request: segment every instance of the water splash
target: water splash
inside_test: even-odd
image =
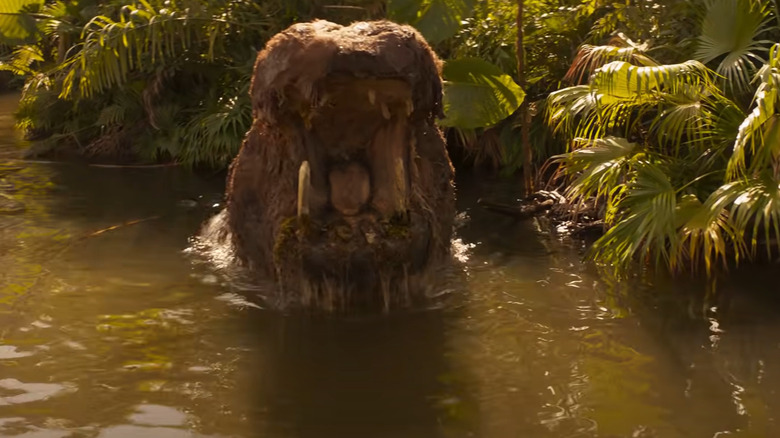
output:
[[[223,271],[232,269],[236,264],[236,258],[235,251],[231,242],[231,235],[227,226],[227,211],[225,208],[205,223],[198,234],[190,238],[190,246],[184,250],[185,253],[200,256],[202,262],[206,262],[213,266],[217,271]]]

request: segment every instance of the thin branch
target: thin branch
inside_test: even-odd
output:
[[[101,229],[86,235],[82,238],[94,237],[100,235],[104,233],[125,227],[156,219],[162,217],[158,215],[145,218],[127,221],[126,222]]]
[[[177,162],[167,163],[147,165],[121,165],[99,164],[89,164],[90,167],[107,168],[131,168],[140,169],[155,168],[172,167],[179,166],[182,164]]]

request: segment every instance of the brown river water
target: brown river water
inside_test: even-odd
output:
[[[685,279],[624,283],[608,281],[582,259],[582,249],[549,236],[532,222],[517,223],[477,208],[478,196],[515,196],[514,184],[473,177],[459,179],[459,210],[463,220],[456,246],[463,264],[438,293],[446,297],[427,307],[381,315],[313,316],[270,309],[259,296],[263,292],[228,281],[193,253],[194,238],[204,221],[220,210],[223,179],[197,176],[175,167],[143,169],[105,168],[75,164],[14,161],[22,144],[11,119],[17,96],[0,96],[0,189],[26,205],[24,213],[0,216],[0,437],[268,437],[272,438],[465,437],[780,437],[780,298],[775,266],[740,271],[720,281],[717,297],[705,298],[705,285]],[[134,220],[144,221],[98,232]]]

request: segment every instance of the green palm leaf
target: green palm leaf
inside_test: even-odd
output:
[[[189,54],[191,62],[212,62],[224,49],[224,41],[232,31],[263,28],[265,22],[238,23],[224,18],[226,12],[205,10],[207,4],[193,3],[191,7],[183,11],[164,8],[157,10],[146,1],[140,0],[139,4],[123,6],[118,21],[106,16],[95,16],[85,26],[82,32],[82,42],[77,53],[67,59],[57,70],[63,78],[62,97],[69,97],[79,93],[86,98],[125,82],[131,72],[138,71],[150,72]]]
[[[388,17],[394,21],[411,24],[431,43],[438,43],[455,35],[460,27],[462,21],[470,16],[474,8],[475,0],[389,0],[387,5]]]
[[[578,119],[586,119],[592,112],[596,110],[598,102],[595,93],[591,92],[591,87],[587,85],[579,85],[562,89],[552,93],[547,97],[546,114],[547,124],[552,127],[554,132],[563,134],[567,136],[573,136],[575,124]]]
[[[730,215],[736,229],[748,235],[750,243],[746,256],[753,256],[762,242],[769,257],[772,253],[772,248],[777,246],[780,241],[780,181],[768,172],[764,172],[756,177],[745,179],[741,179],[724,185],[713,193],[709,202],[713,207],[731,203]]]
[[[686,144],[701,143],[714,139],[720,132],[712,127],[718,120],[718,114],[732,115],[727,109],[735,105],[722,96],[712,79],[713,74],[701,63],[694,61],[678,64],[641,67],[620,61],[613,61],[601,67],[593,74],[589,85],[571,87],[551,93],[548,99],[547,121],[554,131],[572,137],[582,137],[594,140],[608,134],[629,137],[644,129],[639,126],[646,124],[645,114],[653,114],[654,118],[650,120],[650,131],[659,140],[658,147],[668,143],[675,154]]]
[[[621,61],[640,64],[644,66],[654,66],[659,64],[644,54],[647,49],[647,45],[630,45],[626,47],[620,47],[612,45],[596,46],[586,44],[581,46],[564,78],[565,81],[576,83],[580,83],[585,75],[589,75],[599,67],[612,61]]]
[[[704,265],[707,275],[711,274],[716,263],[721,262],[725,267],[730,255],[739,254],[743,248],[740,234],[734,228],[725,209],[710,202],[704,204],[694,195],[684,195],[676,207],[676,224],[679,228],[679,243],[676,247],[678,252],[672,254],[669,265],[673,269],[691,268],[695,271],[700,264]]]
[[[734,143],[734,150],[728,165],[729,174],[734,178],[747,172],[746,166],[750,155],[750,167],[753,171],[764,168],[780,156],[780,125],[778,121],[777,107],[780,100],[780,44],[775,44],[770,50],[768,63],[761,68],[755,77],[761,81],[754,96],[754,107],[739,127],[737,136]]]
[[[29,43],[36,33],[35,19],[25,11],[32,7],[41,5],[44,0],[2,0],[0,3],[0,43],[11,44]]]
[[[9,58],[8,60],[0,61],[0,70],[9,71],[20,76],[36,74],[36,70],[31,67],[34,63],[44,61],[43,55],[39,46],[31,45],[23,45],[17,47]]]
[[[730,120],[736,105],[725,100],[722,96],[701,94],[688,95],[684,93],[666,94],[660,96],[657,115],[652,119],[649,130],[655,136],[658,149],[675,156],[687,155],[695,159],[698,154],[717,143],[723,141],[724,137],[731,141],[733,132],[726,130],[724,126],[718,127],[721,122]]]
[[[626,182],[630,173],[632,160],[638,151],[638,145],[630,142],[623,138],[609,137],[592,140],[582,139],[575,139],[574,143],[579,147],[569,153],[552,157],[552,161],[565,165],[566,172],[574,177],[567,190],[567,197],[575,202],[593,197],[607,199],[608,204],[612,203],[619,192],[618,188]]]
[[[595,71],[591,81],[591,86],[607,104],[614,100],[633,99],[647,97],[646,95],[661,92],[672,93],[693,93],[703,90],[712,90],[717,89],[712,81],[711,72],[701,63],[693,60],[678,64],[643,67],[638,67],[622,61],[613,61],[601,67]]]
[[[769,2],[754,0],[708,0],[705,5],[706,10],[702,22],[701,33],[697,40],[697,46],[694,57],[705,64],[723,57],[715,70],[726,78],[726,84],[741,92],[748,90],[751,78],[756,70],[755,63],[764,63],[761,53],[765,52],[770,42],[759,38],[769,30],[770,15]]]
[[[590,248],[589,255],[613,267],[617,273],[628,271],[627,267],[638,257],[646,258],[645,261],[654,260],[656,265],[668,265],[676,250],[676,193],[664,169],[660,165],[644,161],[636,166],[635,178],[627,187],[624,198],[619,202],[620,220],[612,227]]]
[[[236,90],[231,90],[234,94],[215,99],[216,104],[207,106],[196,113],[184,129],[184,138],[177,153],[186,164],[205,163],[214,166],[225,166],[234,158],[252,121],[251,103],[249,99],[249,76],[242,81],[243,86]]]

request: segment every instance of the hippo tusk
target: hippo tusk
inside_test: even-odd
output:
[[[374,105],[376,101],[376,91],[372,89],[369,89],[368,92],[368,98],[371,105]]]
[[[391,116],[391,114],[389,109],[386,103],[382,102],[381,105],[381,109],[383,117],[387,120],[390,120]]]
[[[393,161],[394,169],[394,175],[393,182],[395,195],[393,199],[393,208],[396,213],[402,213],[406,211],[408,207],[407,202],[408,192],[407,194],[406,179],[407,179],[405,166],[403,156],[396,156]]]
[[[310,187],[311,175],[310,166],[308,161],[303,161],[299,169],[298,181],[297,214],[299,220],[309,215]]]
[[[410,99],[409,98],[406,102],[406,113],[407,117],[409,116],[413,113],[414,109],[414,105],[412,100]]]

